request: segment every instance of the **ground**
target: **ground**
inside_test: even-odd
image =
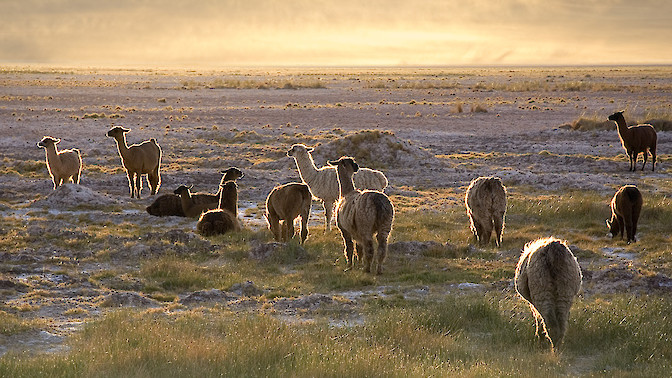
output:
[[[471,179],[492,174],[501,177],[511,196],[542,200],[582,191],[607,199],[623,184],[637,184],[646,197],[669,199],[672,194],[669,168],[672,133],[659,130],[657,170],[631,173],[615,128],[573,131],[572,124],[580,118],[602,121],[613,112],[625,109],[628,121],[644,121],[672,116],[672,67],[587,67],[583,68],[267,69],[212,71],[46,69],[0,68],[0,154],[2,161],[0,180],[0,234],[3,240],[0,255],[0,288],[4,301],[1,310],[35,322],[28,331],[0,333],[0,354],[16,350],[59,351],[66,337],[81,329],[81,325],[118,307],[190,308],[213,302],[236,311],[265,311],[287,321],[306,320],[317,309],[338,308],[332,322],[339,325],[362,322],[358,309],[367,298],[392,295],[425,300],[463,291],[512,291],[511,277],[492,276],[479,282],[385,283],[364,279],[360,287],[288,290],[240,276],[211,283],[167,286],[152,289],[153,259],[168,255],[181,256],[197,254],[201,271],[252,259],[245,252],[234,261],[226,256],[226,243],[240,243],[256,254],[254,242],[266,245],[271,239],[264,233],[263,202],[274,185],[300,180],[293,160],[284,154],[294,142],[316,146],[314,157],[319,166],[342,155],[354,155],[361,165],[383,170],[391,185],[385,190],[396,205],[398,222],[406,211],[463,213],[463,194]],[[127,135],[129,145],[155,137],[163,150],[160,194],[169,193],[180,184],[193,184],[196,191],[216,192],[221,170],[235,165],[246,173],[239,183],[240,216],[251,240],[205,239],[195,234],[195,220],[175,217],[152,217],[143,210],[153,199],[145,181],[141,199],[129,199],[128,183],[113,140],[105,135],[113,124],[133,129]],[[670,292],[669,265],[644,264],[629,246],[594,237],[589,248],[569,239],[581,261],[584,272],[584,295],[620,292]],[[85,165],[79,188],[69,184],[55,192],[44,162],[44,152],[35,145],[45,135],[60,138],[59,149],[79,148]],[[484,253],[466,240],[403,240],[393,234],[388,263],[419,259],[435,250],[463,250],[467,257]],[[522,239],[490,253],[511,272],[523,243]],[[310,234],[323,233],[323,215],[314,202]],[[511,210],[507,233],[530,221]],[[329,236],[336,265],[341,254],[340,236],[335,231]],[[305,248],[292,246],[295,259],[310,259],[311,245]],[[642,224],[640,240],[652,234]],[[603,201],[604,215],[608,216],[608,201]]]

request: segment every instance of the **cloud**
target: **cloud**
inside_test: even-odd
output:
[[[113,2],[94,2],[86,0],[12,0],[0,2],[0,62],[37,62],[77,64],[238,65],[304,64],[308,65],[415,64],[581,64],[604,63],[672,63],[672,51],[667,47],[672,36],[672,27],[665,16],[672,13],[672,4],[662,0],[624,1],[567,0],[563,1],[515,0],[462,2],[447,0],[402,1],[308,0],[283,1],[261,0],[234,1],[120,0]]]

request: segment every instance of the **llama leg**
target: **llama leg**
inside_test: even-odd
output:
[[[134,196],[134,186],[133,173],[132,173],[129,171],[127,171],[128,183],[129,181],[130,197],[133,198]]]
[[[333,202],[323,202],[323,205],[325,212],[326,232],[327,231],[331,230],[330,229],[332,217],[333,212],[334,204]]]
[[[633,241],[636,241],[636,238],[637,226],[640,213],[641,210],[637,211],[638,210],[635,210],[632,215],[632,237]]]
[[[472,231],[474,234],[474,244],[482,244],[482,240],[484,232],[483,227],[477,220],[473,220],[473,227]]]
[[[636,166],[637,154],[636,154],[633,152],[631,152],[630,155],[630,167],[631,165],[630,171],[635,172],[636,170]]]
[[[78,171],[73,177],[73,181],[75,184],[79,184],[80,182],[80,177],[81,171]]]
[[[621,241],[622,240],[625,234],[624,229],[625,222],[623,217],[619,215],[617,215],[617,219],[619,223],[619,233],[621,237]]]
[[[341,230],[342,235],[344,242],[345,247],[344,250],[344,254],[346,262],[346,271],[351,269],[353,265],[353,259],[354,247],[351,235],[342,229]]]
[[[364,248],[364,255],[363,260],[364,270],[367,274],[371,272],[371,267],[374,257],[374,248],[372,239],[368,239],[364,241],[363,245],[358,244],[358,248]]]
[[[308,219],[308,214],[303,214],[301,217],[301,243],[303,244],[305,241],[308,235],[308,225],[307,227]]]
[[[285,222],[287,229],[287,241],[288,241],[293,238],[295,234],[294,221],[295,220],[286,220]]]
[[[383,263],[386,257],[388,244],[388,240],[389,232],[379,232],[377,235],[378,248],[377,251],[377,274],[383,274]]]
[[[644,162],[641,170],[644,171],[645,166],[648,159],[648,153],[646,150],[642,152],[643,156]]]
[[[557,316],[556,315],[556,310],[554,304],[548,303],[541,306],[540,311],[539,311],[543,321],[543,326],[545,331],[546,337],[551,343],[553,348],[560,338],[560,329]]]
[[[496,240],[495,240],[497,248],[501,246],[503,232],[504,214],[496,214],[493,218],[495,233]]]
[[[627,243],[629,243],[632,241],[634,241],[634,237],[632,221],[632,216],[628,214],[627,213],[625,217],[624,215],[624,222],[625,230],[627,234]]]
[[[139,199],[141,198],[142,182],[142,174],[140,173],[136,173],[135,180],[135,185],[137,189],[137,198]]]
[[[652,172],[655,171],[656,157],[656,149],[654,148],[650,150],[652,157]]]
[[[483,246],[487,246],[489,244],[492,231],[493,228],[491,219],[490,221],[489,219],[486,224],[481,224],[482,232],[480,239],[480,243],[479,244]]]
[[[157,193],[160,181],[160,177],[157,169],[156,171],[149,173],[147,177],[148,183],[151,189],[151,195],[155,195]]]

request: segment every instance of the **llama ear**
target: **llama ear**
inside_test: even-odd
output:
[[[611,228],[611,223],[607,218],[605,221],[607,227],[610,228]]]
[[[333,166],[339,165],[338,164],[339,160],[327,160],[328,165]]]
[[[120,128],[124,133],[129,132],[132,130],[127,128],[121,127]]]
[[[194,185],[192,184],[188,186],[188,189],[192,189]]]
[[[312,147],[307,147],[307,152],[313,152],[314,150],[314,148]]]
[[[61,140],[57,138],[55,139],[54,140],[54,144],[56,144],[60,143]]]

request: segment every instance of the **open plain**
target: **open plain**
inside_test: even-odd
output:
[[[0,376],[98,376],[219,375],[310,376],[587,375],[662,376],[671,369],[672,251],[672,66],[633,66],[625,67],[278,68],[230,69],[224,71],[0,67]],[[344,272],[343,244],[337,228],[325,233],[322,207],[314,200],[307,243],[274,244],[263,217],[265,198],[274,186],[300,179],[293,159],[285,155],[294,142],[313,146],[316,165],[349,154],[362,166],[383,170],[389,181],[387,190],[396,211],[385,273],[377,277],[357,270]],[[127,179],[113,140],[105,135],[112,126],[127,127],[129,145],[155,137],[162,149],[160,194],[170,193],[181,184],[193,184],[196,191],[215,193],[223,170],[234,165],[246,174],[238,183],[241,232],[206,239],[195,233],[195,219],[151,216],[144,210],[154,199],[144,178],[141,199],[130,199]],[[528,309],[516,295],[511,279],[522,248],[530,240],[551,235],[568,241],[583,270],[583,287],[572,310],[565,346],[557,355],[534,343],[534,322]],[[502,246],[481,248],[473,243],[464,206],[464,192],[472,179],[490,175],[502,178],[509,200]],[[651,122],[658,130],[658,161],[652,173],[650,158],[644,171],[628,172],[628,163],[614,124],[606,117],[621,109],[630,123]],[[605,221],[610,215],[609,202],[615,191],[624,184],[637,184],[645,200],[635,244],[607,237]],[[44,135],[61,139],[58,149],[79,148],[84,166],[80,185],[67,185],[54,191],[42,150],[35,145]]]

